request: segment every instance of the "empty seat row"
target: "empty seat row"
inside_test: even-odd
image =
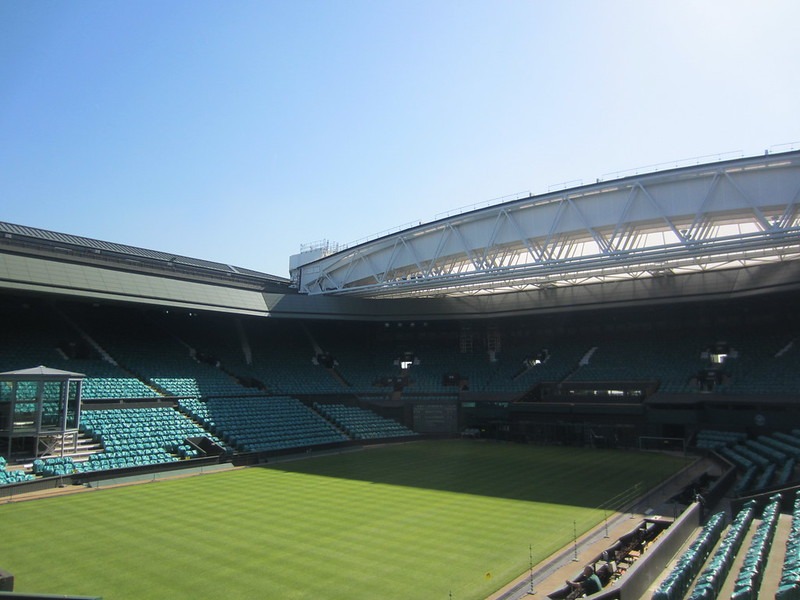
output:
[[[696,445],[698,448],[715,449],[737,443],[744,440],[746,436],[743,433],[704,429],[698,432],[696,440]]]
[[[41,458],[34,460],[32,467],[32,472],[36,475],[40,475],[45,477],[50,476],[62,476],[69,475],[75,472],[73,457],[65,456],[67,457],[53,457]]]
[[[759,477],[756,482],[754,488],[756,490],[760,490],[765,488],[769,486],[774,477],[777,468],[774,463],[770,463],[764,470]]]
[[[736,579],[733,592],[730,600],[757,600],[764,572],[764,568],[776,529],[779,515],[780,503],[780,494],[771,497],[769,502],[765,507],[762,514],[762,519],[752,539],[743,563]]]
[[[780,432],[773,432],[771,437],[784,443],[792,447],[796,448],[800,448],[800,436],[796,436],[792,434],[788,433]]]
[[[731,494],[735,497],[743,495],[744,493],[752,488],[758,474],[758,467],[755,465],[751,465],[737,481],[732,490]]]
[[[770,445],[757,440],[747,440],[744,444],[755,452],[763,456],[771,462],[781,464],[786,461],[788,457],[786,453]]]
[[[382,417],[366,409],[338,404],[328,404],[314,403],[314,408],[354,439],[374,439],[409,436],[414,436],[416,433],[393,420]]]
[[[765,445],[780,451],[786,455],[790,456],[796,459],[800,458],[800,446],[790,444],[780,440],[775,433],[771,436],[763,435],[758,436],[758,441]]]
[[[146,466],[176,462],[180,459],[163,449],[151,449],[145,453],[125,452],[103,452],[92,455],[86,461],[74,463],[74,472],[78,473]]]
[[[679,600],[685,596],[698,572],[707,559],[720,537],[725,525],[724,513],[720,512],[711,516],[690,546],[681,556],[672,570],[660,584],[652,596],[653,600]]]
[[[754,517],[756,504],[754,500],[750,500],[740,509],[711,559],[699,576],[689,597],[690,600],[703,600],[709,598],[716,598],[738,551]]]
[[[9,471],[3,468],[4,469],[0,469],[0,485],[25,482],[35,479],[34,475],[21,470],[13,470]]]
[[[738,444],[732,449],[740,455],[743,456],[753,463],[762,468],[766,468],[771,462],[768,458],[753,450],[745,444]]]
[[[104,451],[92,457],[77,470],[98,470],[106,468],[121,468],[172,462],[180,458],[194,458],[200,453],[185,444],[187,438],[206,437],[224,448],[223,441],[210,433],[178,411],[169,407],[149,407],[145,408],[112,409],[84,411],[79,429],[103,445]]]
[[[722,447],[717,450],[720,454],[729,460],[741,470],[746,470],[755,466],[752,460],[742,454],[736,449],[728,447]]]
[[[785,485],[792,478],[796,464],[796,460],[792,458],[785,463],[782,467],[778,475],[777,485]]]
[[[20,469],[6,470],[7,462],[4,456],[0,456],[0,485],[23,482],[35,479],[35,476]]]
[[[100,399],[150,398],[160,397],[152,388],[151,388],[138,379],[130,378],[87,377],[84,381],[82,388],[82,397],[87,400]]]
[[[183,399],[179,401],[179,408],[232,446],[248,452],[274,451],[347,441],[347,437],[297,399],[283,396],[269,397],[246,397],[237,398]]]

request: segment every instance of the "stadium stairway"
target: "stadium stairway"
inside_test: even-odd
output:
[[[102,359],[110,364],[117,366],[117,364],[113,357],[91,336],[73,319],[57,306],[51,306],[52,310],[65,322],[78,333],[79,336],[95,350]]]
[[[760,590],[758,596],[766,598],[774,598],[779,585],[788,536],[791,526],[791,515],[781,513],[778,518],[778,522],[763,573]],[[746,552],[740,552],[733,564],[731,573],[721,588],[720,597],[730,598],[736,584],[736,576],[745,560]],[[750,529],[744,541],[743,548],[748,548],[761,520],[759,519]]]
[[[85,433],[78,431],[74,441],[65,442],[57,435],[53,441],[53,445],[39,457],[43,459],[54,457],[68,457],[72,459],[76,462],[80,462],[86,460],[92,455],[97,453],[103,451],[102,444],[98,443]]]
[[[786,549],[786,544],[791,528],[791,515],[781,513],[778,518],[777,526],[767,554],[767,558],[763,571],[760,587],[755,597],[768,598],[774,598],[779,586]],[[728,572],[720,586],[717,598],[731,598],[734,591],[739,573],[746,560],[749,548],[762,521],[759,508],[758,516],[750,523],[742,540],[740,548],[731,562]],[[664,570],[662,574],[651,586],[643,597],[647,599],[652,598],[660,584],[672,570],[695,539],[701,528],[699,526],[694,535],[689,537]],[[709,555],[706,564],[711,561],[730,527],[730,521]],[[683,598],[690,598],[697,582],[701,578],[705,565],[698,570],[698,575]]]

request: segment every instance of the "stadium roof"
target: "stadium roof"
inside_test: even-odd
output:
[[[24,369],[5,372],[0,373],[0,379],[5,380],[24,380],[29,378],[37,380],[47,378],[83,378],[87,376],[85,374],[56,369],[40,365],[40,366]]]
[[[0,222],[0,289],[7,293],[47,295],[99,302],[112,301],[148,306],[291,318],[405,321],[488,318],[743,297],[800,291],[800,151],[700,165],[614,180],[499,204],[406,229],[326,256],[294,257],[294,281],[224,264]]]
[[[272,294],[292,293],[286,279],[230,265],[24,226],[0,222],[0,288],[11,292],[56,295],[95,301],[118,301],[163,307],[173,307],[191,310],[209,310],[266,316],[269,312],[267,298]]]
[[[172,275],[207,279],[216,278],[250,287],[268,284],[284,285],[288,283],[287,279],[231,265],[110,242],[3,222],[0,222],[0,245],[22,251],[43,251],[49,254],[59,254],[72,260],[81,259],[92,264],[103,263],[107,265],[116,264],[126,269],[136,270],[140,268],[161,269]]]
[[[795,151],[691,166],[613,180],[520,199],[426,223],[323,256],[293,257],[292,279],[302,293],[372,298],[447,297],[517,292],[731,269],[795,260],[800,256],[800,152]]]

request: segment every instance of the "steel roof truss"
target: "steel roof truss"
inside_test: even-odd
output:
[[[327,289],[336,290],[341,290],[342,286],[333,278],[331,273],[325,270],[322,275],[319,285],[322,290],[329,290]],[[328,289],[327,286],[323,285],[323,282],[328,282],[332,285]]]
[[[562,197],[558,205],[558,209],[547,236],[542,244],[542,251],[538,262],[545,262],[553,259],[554,248],[554,238],[561,237],[556,235],[557,230],[558,231],[560,222],[565,210],[566,203],[565,198]]]
[[[426,279],[442,273],[442,268],[437,266],[437,264],[441,257],[447,242],[451,236],[452,232],[452,227],[448,224],[439,235],[437,246],[430,260],[427,269],[423,270],[423,275]]]
[[[763,231],[768,231],[772,229],[772,227],[760,209],[755,204],[750,196],[744,192],[727,171],[724,175],[734,188],[741,196],[749,206]]]
[[[424,268],[415,249],[415,245],[413,243],[409,243],[404,237],[400,237],[400,241],[405,249],[409,252],[416,267],[419,273],[423,273],[425,269]]]
[[[356,257],[345,265],[344,276],[343,281],[345,282],[350,281],[351,276],[357,265],[361,264],[366,265],[368,269],[372,270],[369,260],[369,255],[364,253],[359,253]],[[376,282],[380,283],[379,279],[373,271],[372,275]],[[347,287],[347,284],[343,284],[336,289],[341,289]],[[334,269],[330,269],[330,273],[336,270]]]
[[[477,211],[467,219],[454,219],[426,230],[420,228],[351,252],[339,261],[334,258],[309,278],[320,292],[395,295],[478,294],[486,291],[539,287],[551,279],[560,285],[604,278],[643,277],[662,273],[664,268],[691,272],[759,261],[773,261],[786,254],[796,255],[800,242],[800,188],[796,161],[790,171],[775,171],[779,178],[763,187],[751,167],[681,171],[675,174],[647,176],[620,186],[597,191],[557,194],[523,207],[510,204],[491,211]],[[593,204],[588,197],[598,193],[605,204]]]
[[[487,243],[483,246],[483,253],[480,260],[481,270],[485,270],[490,267],[492,260],[490,259],[490,255],[494,248],[495,241],[497,237],[498,232],[502,226],[505,210],[503,209],[498,211],[493,223]]]
[[[607,241],[596,229],[592,227],[579,207],[572,199],[568,198],[567,201],[579,217],[590,236],[594,239],[598,247],[603,254],[608,254],[610,249],[609,243]]]
[[[537,252],[534,248],[534,244],[530,238],[526,236],[517,220],[512,213],[508,213],[508,220],[512,227],[515,231],[520,242],[528,252],[532,260],[537,256]]]
[[[794,195],[789,203],[785,207],[783,212],[775,224],[776,227],[782,230],[787,228],[793,226],[796,219],[797,207],[798,200],[800,200],[800,187]]]
[[[667,217],[662,207],[641,183],[637,181],[634,185],[638,187],[645,196],[652,204],[656,208],[659,213],[660,218],[661,218],[678,239],[685,243],[685,237],[676,227],[672,220]]]
[[[390,271],[390,267],[394,254],[389,258],[389,262],[386,267],[382,272],[375,268],[373,261],[370,258],[369,253],[362,258],[363,263],[371,275],[375,280],[376,283],[381,284],[386,283],[387,279],[387,275]]]
[[[627,216],[637,192],[636,186],[632,186],[628,194],[625,205],[615,228],[611,234],[609,241],[609,246],[612,250],[617,249],[623,249],[619,243],[615,244],[615,240],[620,236],[628,236],[627,246],[630,246],[631,237],[633,230],[632,224],[627,221]]]
[[[624,246],[619,249],[627,252],[637,247],[641,237],[638,233],[636,225],[632,223],[628,223],[625,229],[625,237],[623,238],[625,241]]]
[[[475,271],[479,271],[480,269],[479,264],[471,252],[470,247],[465,238],[459,227],[453,226],[453,231],[460,244],[467,261],[471,263]]]
[[[688,239],[706,239],[706,235],[709,229],[710,221],[705,209],[720,179],[719,172],[715,172],[712,178],[709,186],[695,214],[694,220],[687,229],[685,237]]]
[[[414,253],[411,247],[414,245],[407,242],[404,236],[400,236],[396,239],[392,249],[392,251],[385,265],[385,274],[388,276],[384,278],[384,282],[397,280],[403,273],[402,269],[395,270],[394,265],[400,260],[400,256],[403,251],[408,251],[410,255],[414,258]],[[388,277],[389,273],[393,276]],[[397,275],[394,274],[396,270]]]

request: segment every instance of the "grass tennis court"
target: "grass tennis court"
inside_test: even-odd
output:
[[[604,519],[604,505],[632,486],[652,487],[686,464],[686,459],[666,455],[451,440],[418,442],[198,476],[0,505],[0,566],[15,574],[15,591],[103,596],[106,600],[227,598],[324,599],[481,599],[529,569],[529,546],[535,563],[572,541],[575,526],[579,535]]]

